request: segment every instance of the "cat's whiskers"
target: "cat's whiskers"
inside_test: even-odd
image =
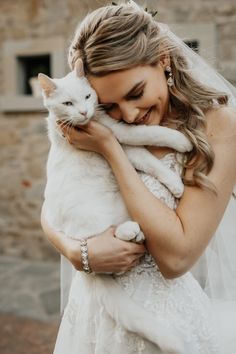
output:
[[[66,133],[68,133],[68,129],[67,129],[70,124],[72,124],[71,120],[69,119],[57,119],[57,123],[60,123],[60,125],[57,125],[57,129],[59,133],[60,131],[60,133],[64,130],[62,129],[66,129]]]
[[[69,123],[70,125],[70,121],[68,119],[67,121],[63,121],[61,125],[62,128],[66,128],[68,125]]]
[[[66,129],[66,134],[69,135],[70,135],[71,131],[71,130],[73,127],[73,122],[70,121],[72,120],[67,120],[64,125],[63,127]]]

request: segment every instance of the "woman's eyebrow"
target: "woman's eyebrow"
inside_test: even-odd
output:
[[[134,92],[141,86],[144,84],[144,80],[141,81],[134,85],[132,89],[123,97],[126,98],[129,96]]]

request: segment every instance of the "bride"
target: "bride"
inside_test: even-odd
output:
[[[148,313],[163,321],[170,330],[175,329],[182,346],[182,352],[172,347],[172,353],[191,354],[234,354],[236,346],[236,288],[235,284],[236,270],[234,262],[235,253],[234,214],[236,207],[233,192],[236,181],[236,118],[234,88],[193,52],[164,25],[156,22],[152,17],[133,2],[100,8],[88,15],[77,29],[69,51],[69,62],[72,69],[78,58],[82,59],[86,76],[98,95],[100,103],[111,118],[130,124],[161,125],[180,130],[189,138],[194,147],[192,152],[181,155],[169,149],[150,147],[150,151],[166,165],[182,176],[185,186],[184,195],[178,201],[157,179],[135,170],[129,162],[119,143],[109,129],[93,121],[79,130],[63,130],[63,134],[74,147],[99,153],[106,159],[113,171],[130,215],[141,227],[146,239],[145,246],[114,239],[114,226],[99,235],[87,240],[87,257],[89,268],[95,273],[81,272],[83,268],[79,243],[52,229],[42,213],[42,226],[49,239],[60,252],[67,257],[77,270],[73,272],[69,296],[64,312],[55,348],[54,354],[124,354],[140,353],[144,354],[167,353],[148,340],[120,325],[119,318],[122,314],[112,317],[97,300],[93,285],[97,278],[96,273],[123,272],[112,276],[131,299]],[[62,288],[68,288],[70,284],[68,271]],[[133,313],[135,321],[143,321],[139,313]]]

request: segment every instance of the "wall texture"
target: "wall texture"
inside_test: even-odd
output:
[[[40,209],[43,199],[43,192],[45,184],[45,166],[49,145],[47,137],[45,120],[46,114],[38,112],[5,113],[0,114],[0,253],[37,259],[44,259],[48,258],[55,259],[59,257],[44,237],[40,227]],[[68,44],[77,24],[88,11],[107,3],[107,1],[75,0],[18,0],[12,1],[0,0],[0,95],[4,95],[4,75],[2,63],[3,59],[2,51],[5,41],[12,40],[46,38],[54,36],[62,36]],[[168,0],[150,0],[146,2],[149,8],[158,11],[157,19],[163,22],[184,24],[211,23],[215,25],[216,53],[216,64],[221,73],[234,84],[236,83],[236,5],[235,1],[203,0],[188,1]]]

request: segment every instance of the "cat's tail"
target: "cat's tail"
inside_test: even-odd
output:
[[[100,274],[95,276],[96,292],[97,300],[103,305],[110,316],[127,330],[133,332],[142,337],[152,342],[166,354],[181,354],[185,353],[184,346],[181,336],[173,327],[171,323],[171,319],[157,318],[143,308],[129,297],[121,287],[110,275]]]

